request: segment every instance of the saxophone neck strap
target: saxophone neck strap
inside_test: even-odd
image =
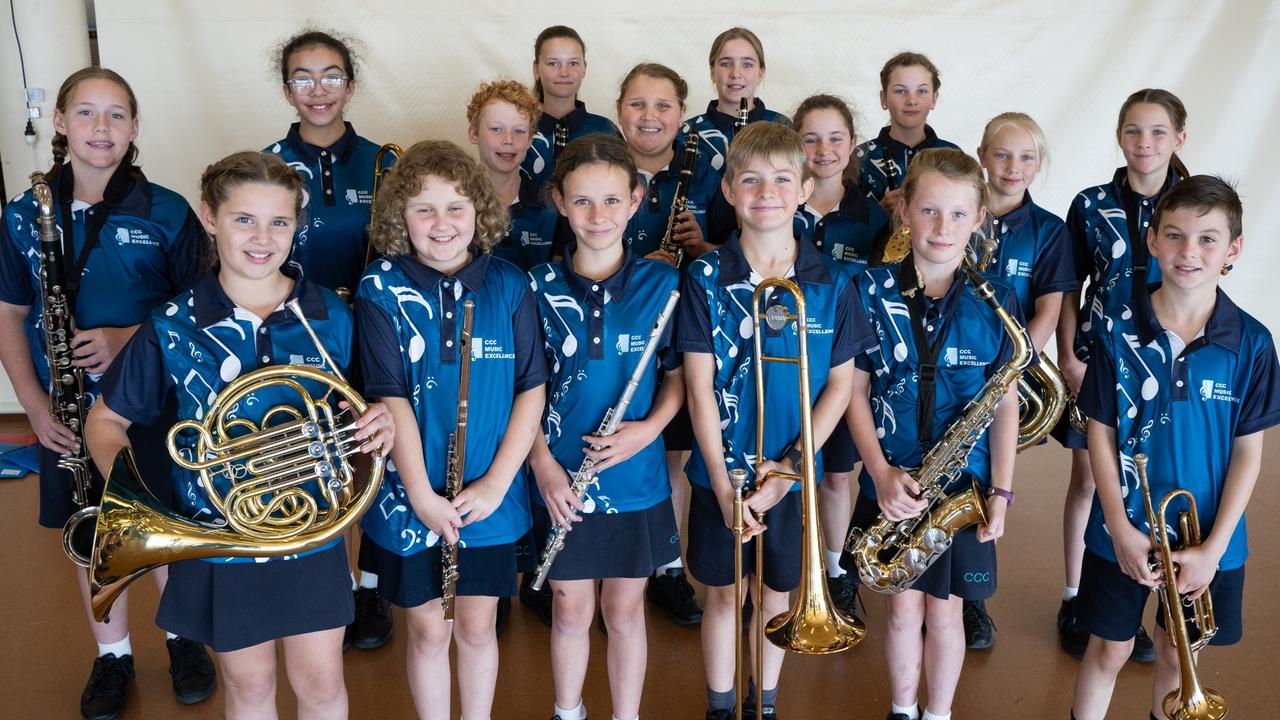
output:
[[[104,192],[102,201],[86,212],[85,239],[79,253],[75,253],[74,226],[72,207],[74,200],[74,175],[71,163],[67,162],[60,167],[58,174],[58,194],[63,244],[63,262],[74,261],[68,269],[65,281],[69,306],[74,311],[82,275],[90,255],[100,242],[100,233],[108,217],[127,195],[133,185],[135,168],[127,162],[120,163],[110,178]]]
[[[942,339],[946,327],[959,304],[960,294],[966,281],[965,273],[958,271],[944,298],[934,301],[926,299],[923,289],[904,297],[910,312],[910,319],[919,367],[919,374],[917,413],[917,437],[922,449],[926,449],[933,444],[934,424],[936,413],[936,395],[937,361],[942,348]],[[917,287],[916,268],[909,258],[902,263],[902,279],[911,281],[901,287]]]

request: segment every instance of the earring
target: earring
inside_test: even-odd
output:
[[[1229,274],[1233,267],[1232,265],[1224,265],[1219,273],[1223,276],[1227,276]]]

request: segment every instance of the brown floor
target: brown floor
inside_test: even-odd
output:
[[[1077,663],[1057,648],[1054,620],[1061,592],[1060,506],[1066,482],[1068,456],[1052,445],[1035,448],[1020,459],[1017,505],[1001,548],[1000,592],[989,604],[999,630],[994,650],[969,654],[954,710],[955,718],[1067,718]],[[37,527],[37,482],[33,475],[24,480],[0,481],[0,522],[8,537],[0,548],[0,566],[9,578],[0,600],[0,718],[74,718],[94,651],[58,532]],[[1245,608],[1246,639],[1234,648],[1207,650],[1201,661],[1201,681],[1226,692],[1234,719],[1276,718],[1280,699],[1280,625],[1268,611],[1280,607],[1274,598],[1280,589],[1280,463],[1280,437],[1271,437],[1262,474],[1249,509],[1250,544],[1253,549]],[[883,613],[873,598],[868,641],[841,656],[789,656],[781,679],[780,715],[787,718],[883,718],[889,703],[880,637]],[[651,613],[649,663],[643,717],[701,718],[705,701],[698,633]],[[547,718],[552,704],[546,629],[517,603],[509,632],[500,640],[502,659],[494,718]],[[153,582],[137,582],[131,615],[137,674],[126,718],[220,718],[222,692],[197,707],[180,707],[169,692],[163,635],[151,622],[157,598]],[[404,676],[404,637],[398,634],[388,646],[376,651],[351,650],[345,657],[352,718],[410,718],[413,711]],[[1110,717],[1134,720],[1146,717],[1151,667],[1130,665],[1119,677]],[[585,700],[594,718],[608,718],[608,688],[604,662],[605,638],[593,633],[592,659]],[[283,718],[294,714],[293,694],[283,681],[278,698]],[[23,431],[24,420],[0,420],[0,432]]]

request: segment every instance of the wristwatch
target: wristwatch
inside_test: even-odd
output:
[[[1004,498],[1011,507],[1014,503],[1015,495],[1013,491],[992,486],[988,488],[987,495],[990,496],[998,496]]]
[[[793,445],[790,445],[784,454],[784,458],[791,461],[797,472],[801,472],[803,468],[803,454],[801,450]]]

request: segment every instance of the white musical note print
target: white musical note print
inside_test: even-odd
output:
[[[412,319],[410,312],[406,309],[406,305],[418,304],[425,309],[428,319],[433,319],[433,313],[431,307],[422,295],[416,288],[403,286],[388,286],[396,300],[400,315],[411,330],[412,334],[408,350],[411,362],[416,362],[421,359],[425,352],[425,340],[421,332]]]
[[[896,323],[894,317],[903,317],[910,323],[910,312],[905,302],[894,301],[881,298],[881,302],[897,340],[893,348],[893,354],[896,362],[904,362],[908,356],[908,350],[903,333]]]

